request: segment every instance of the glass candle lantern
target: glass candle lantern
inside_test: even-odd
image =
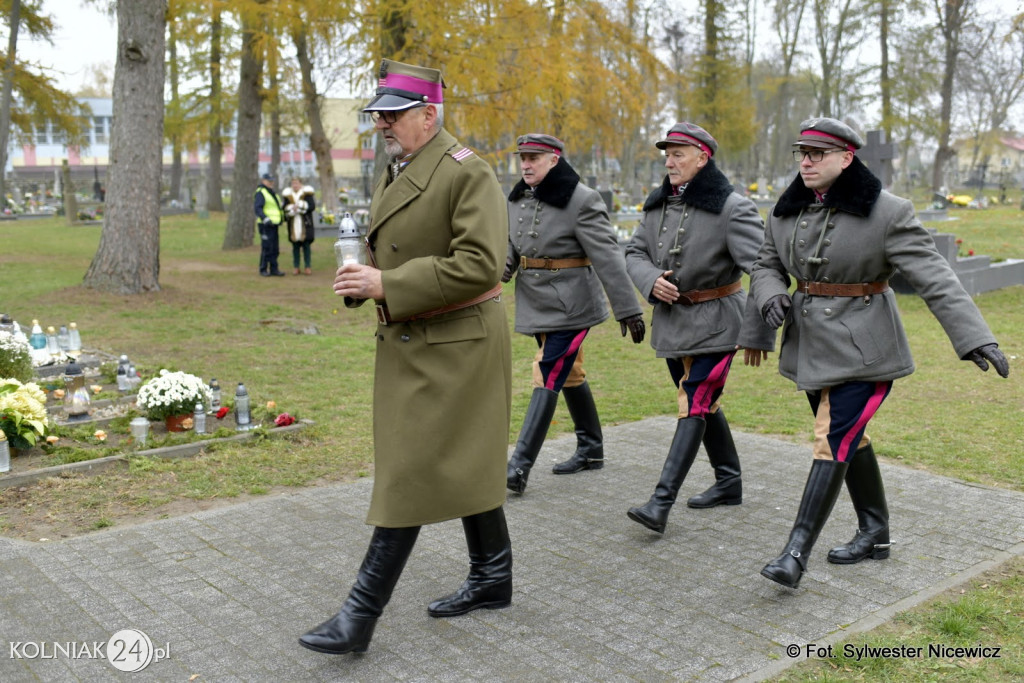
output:
[[[88,417],[90,406],[89,388],[85,385],[85,378],[81,368],[76,362],[73,361],[66,366],[64,376],[65,389],[64,404],[65,412],[68,420],[82,420]]]
[[[8,441],[4,432],[0,429],[0,473],[6,472],[10,471],[10,450]]]
[[[366,260],[364,243],[356,223],[350,212],[345,212],[344,216],[340,222],[338,237],[334,245],[334,249],[338,267],[349,264],[365,264]]]
[[[66,352],[68,356],[76,359],[80,356],[82,348],[82,343],[80,333],[75,322],[70,322],[68,327],[69,341],[68,348]]]
[[[239,382],[237,386],[235,397],[235,417],[237,430],[242,431],[249,430],[251,426],[250,398],[246,388],[243,383]]]

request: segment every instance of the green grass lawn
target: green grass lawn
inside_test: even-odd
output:
[[[221,251],[226,215],[217,213],[204,220],[191,216],[165,217],[161,226],[160,292],[122,297],[83,289],[80,285],[100,239],[101,226],[68,226],[60,219],[0,221],[0,308],[27,327],[35,317],[45,326],[77,321],[86,347],[130,356],[146,378],[164,367],[218,379],[227,396],[238,381],[246,383],[255,407],[273,399],[278,409],[317,422],[294,441],[269,441],[254,460],[242,461],[230,445],[198,459],[135,463],[128,473],[63,481],[61,495],[80,510],[87,529],[111,525],[110,501],[139,512],[175,499],[205,500],[263,494],[276,488],[346,480],[372,472],[371,399],[375,321],[372,307],[346,311],[331,290],[334,269],[330,238],[314,243],[313,276],[257,277],[258,247]],[[980,295],[975,299],[1012,364],[1008,381],[957,359],[939,325],[916,295],[898,296],[918,372],[898,382],[869,429],[880,457],[910,467],[1014,490],[1024,490],[1024,363],[1024,286]],[[646,343],[638,346],[621,337],[615,323],[595,327],[585,346],[587,372],[605,425],[675,413],[677,401],[665,367]],[[812,419],[805,397],[777,374],[774,354],[758,369],[735,362],[723,403],[734,428],[809,443]],[[951,212],[960,219],[934,226],[962,237],[964,248],[999,259],[1024,258],[1024,214],[1015,207]],[[536,347],[532,337],[513,336],[513,410],[510,442],[515,439],[530,397],[530,366]],[[923,617],[891,625],[943,643],[942,626]],[[991,609],[1007,609],[1018,617],[1018,627],[999,635],[1021,650],[1020,604],[1004,591]],[[962,618],[978,627],[991,621],[991,611],[964,608]],[[573,431],[563,402],[554,417],[551,434]],[[874,679],[876,674],[848,673],[840,668],[825,673],[831,680]],[[314,324],[321,334],[300,336],[279,329]],[[282,242],[281,268],[291,273],[290,244]],[[510,317],[515,307],[511,284],[505,287]],[[1019,572],[1009,579],[1019,595]]]

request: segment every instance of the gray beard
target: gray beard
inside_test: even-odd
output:
[[[399,157],[404,156],[405,152],[400,143],[397,141],[385,141],[384,148],[385,154],[393,161]]]

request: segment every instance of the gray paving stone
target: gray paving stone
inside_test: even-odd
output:
[[[0,538],[0,632],[5,641],[103,641],[122,628],[142,629],[158,647],[169,643],[172,656],[131,675],[117,671],[105,660],[17,659],[0,650],[0,681],[179,681],[197,673],[205,681],[677,681],[761,680],[791,663],[783,651],[787,644],[823,643],[891,614],[998,561],[1024,553],[1024,496],[884,464],[895,545],[890,560],[838,567],[824,562],[825,551],[851,538],[857,520],[844,493],[823,532],[799,590],[784,589],[760,577],[759,570],[785,543],[809,464],[809,447],[747,434],[734,434],[744,461],[744,505],[692,511],[681,501],[712,483],[706,459],[701,455],[661,536],[628,521],[625,510],[648,500],[676,422],[669,417],[605,428],[608,463],[604,470],[569,476],[550,476],[548,464],[564,459],[574,446],[571,436],[546,443],[525,495],[511,498],[506,507],[515,556],[514,604],[511,609],[478,612],[448,621],[428,618],[425,604],[456,589],[467,571],[465,543],[457,521],[425,527],[366,656],[329,657],[299,648],[297,635],[336,612],[350,587],[372,531],[363,524],[372,481],[298,491],[215,510],[60,541],[29,543]]]

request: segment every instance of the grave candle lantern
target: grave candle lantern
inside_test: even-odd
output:
[[[64,402],[65,412],[69,421],[87,419],[90,407],[90,400],[89,391],[85,383],[85,378],[81,368],[76,362],[74,360],[66,366],[64,375],[65,391]]]
[[[351,263],[366,265],[365,249],[357,225],[350,212],[346,212],[339,225],[338,237],[334,245],[334,249],[338,268]]]

